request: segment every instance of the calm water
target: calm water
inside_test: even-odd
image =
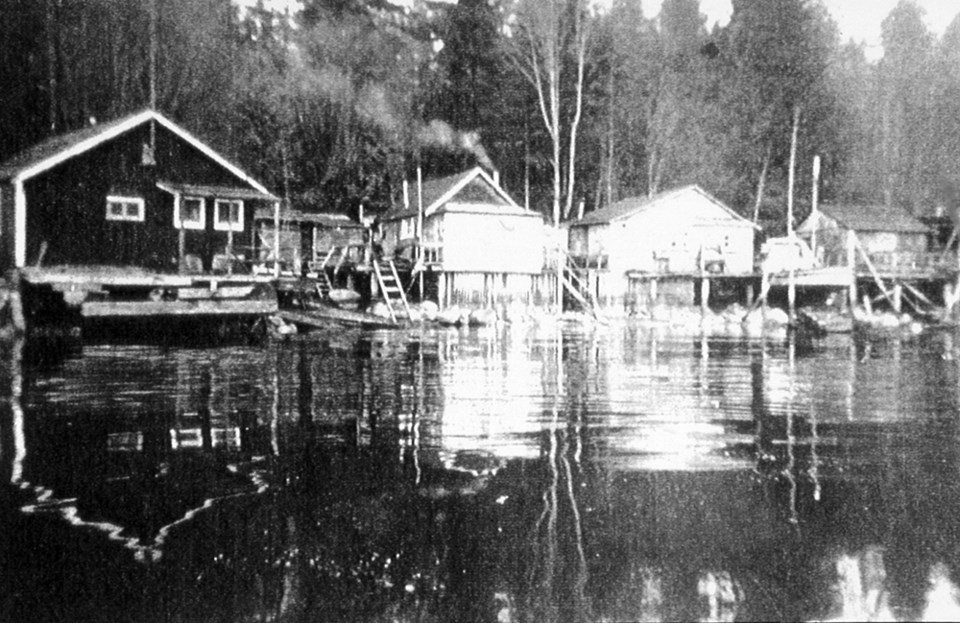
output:
[[[205,621],[484,621],[807,620],[874,617],[916,620],[924,611],[956,616],[953,579],[960,578],[960,339],[943,332],[896,339],[838,336],[812,342],[672,336],[623,323],[611,327],[318,333],[279,343],[201,349],[86,345],[79,354],[42,360],[16,345],[4,350],[0,440],[0,620]]]

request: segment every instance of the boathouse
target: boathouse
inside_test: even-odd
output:
[[[631,197],[594,211],[568,224],[568,254],[588,295],[602,307],[624,307],[629,310],[637,310],[659,303],[678,305],[694,305],[698,291],[709,296],[702,286],[708,282],[726,280],[745,287],[754,275],[754,237],[759,228],[698,186],[691,185],[659,193],[651,197]]]
[[[385,256],[407,260],[416,270],[423,270],[436,287],[437,302],[443,307],[454,305],[487,305],[517,301],[527,304],[539,304],[551,296],[546,287],[553,281],[544,274],[546,234],[542,215],[520,206],[509,196],[496,180],[479,167],[452,176],[427,180],[406,192],[404,205],[385,213],[380,220],[381,242]]]
[[[149,307],[123,308],[142,294],[155,312],[181,314],[202,308],[212,313],[259,313],[271,306],[268,295],[254,305],[230,306],[228,299],[253,291],[250,281],[239,289],[219,288],[223,276],[248,273],[255,243],[253,214],[258,207],[276,207],[279,200],[264,186],[192,134],[154,110],[144,110],[122,118],[47,139],[0,164],[0,263],[4,269],[18,268],[28,283],[78,292],[67,301],[78,304],[94,299],[83,314],[138,315]]]
[[[848,264],[851,243],[860,249],[856,253],[858,263],[864,263],[868,260],[879,273],[898,274],[924,271],[929,268],[934,255],[928,251],[932,233],[930,228],[907,211],[901,208],[877,205],[833,204],[821,206],[807,217],[796,229],[796,234],[810,245],[822,266],[828,267]]]
[[[833,204],[822,206],[808,216],[796,229],[797,235],[809,243],[819,261],[819,269],[797,276],[797,284],[802,286],[847,287],[851,290],[847,301],[858,302],[858,288],[864,295],[864,306],[868,308],[874,302],[884,300],[897,312],[901,312],[901,302],[906,300],[916,312],[929,313],[936,305],[937,292],[956,277],[956,259],[949,248],[943,248],[936,240],[936,233],[918,218],[901,208],[877,205]]]

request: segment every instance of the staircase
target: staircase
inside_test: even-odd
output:
[[[404,315],[409,320],[411,315],[407,300],[394,264],[391,260],[380,259],[373,262],[374,273],[383,299],[387,306],[392,321],[396,322],[399,315]]]
[[[333,285],[325,269],[321,268],[321,270],[317,271],[316,286],[317,293],[321,300],[327,300],[332,289]]]
[[[603,320],[598,313],[596,304],[592,296],[589,291],[588,286],[579,268],[576,267],[571,257],[565,251],[561,251],[562,255],[562,266],[558,276],[563,288],[579,303],[584,310],[588,312],[597,320]]]

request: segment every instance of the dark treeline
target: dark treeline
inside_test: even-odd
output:
[[[729,24],[708,31],[697,0],[665,0],[659,17],[643,15],[638,0],[616,0],[598,13],[587,0],[461,0],[456,4],[418,0],[406,9],[385,0],[303,0],[291,14],[261,2],[242,9],[229,0],[0,0],[0,160],[50,135],[148,107],[153,83],[157,108],[227,154],[302,210],[354,212],[362,202],[370,210],[386,209],[420,165],[425,176],[450,173],[475,164],[497,167],[507,191],[552,218],[566,217],[622,199],[694,182],[777,231],[785,226],[791,139],[796,119],[796,216],[809,211],[813,156],[822,157],[821,199],[904,206],[918,213],[957,205],[960,180],[960,20],[955,20],[939,40],[925,27],[922,10],[910,0],[902,0],[882,23],[883,58],[870,62],[861,46],[844,42],[820,0],[735,0]]]

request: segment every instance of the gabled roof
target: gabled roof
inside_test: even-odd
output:
[[[608,224],[627,219],[645,212],[658,205],[684,194],[691,193],[698,194],[720,208],[732,218],[757,229],[761,229],[725,205],[697,185],[690,185],[662,192],[650,197],[635,197],[627,198],[588,213],[581,219],[569,222],[570,227]]]
[[[49,138],[15,155],[0,165],[0,180],[23,182],[52,168],[65,161],[82,154],[149,121],[155,121],[191,145],[254,189],[266,195],[273,196],[267,189],[217,152],[181,127],[154,110],[147,109],[109,122],[99,124]]]
[[[930,230],[926,225],[905,210],[897,207],[889,207],[881,205],[865,205],[838,204],[819,206],[818,211],[835,221],[844,228],[859,231],[903,233],[926,233]]]
[[[482,168],[476,167],[458,174],[426,180],[421,184],[421,194],[419,198],[416,186],[409,190],[410,207],[388,211],[380,219],[389,221],[417,215],[421,200],[425,215],[430,215],[442,209],[449,202],[455,199],[475,181],[481,182],[487,190],[489,202],[504,205],[514,214],[539,216],[539,215],[518,205]],[[469,200],[476,203],[476,198]]]

